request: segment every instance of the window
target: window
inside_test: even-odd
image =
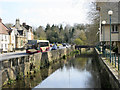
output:
[[[14,36],[12,36],[12,40],[14,40]]]
[[[47,42],[41,42],[39,43],[40,47],[44,47],[49,46],[49,43]]]
[[[21,40],[21,47],[23,44],[23,40]]]
[[[114,32],[114,25],[112,25],[112,32]]]
[[[118,26],[117,25],[115,26],[116,32],[118,32]]]
[[[112,25],[112,32],[118,32],[118,25]]]
[[[7,40],[6,34],[5,36],[5,40]]]
[[[7,48],[7,44],[5,44],[5,48]]]
[[[3,44],[1,44],[1,48],[3,48]]]
[[[3,40],[3,34],[2,36],[2,42]]]

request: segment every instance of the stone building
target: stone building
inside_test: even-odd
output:
[[[24,48],[24,47],[27,42],[26,34],[27,30],[21,25],[19,19],[16,19],[16,22],[14,26],[12,27],[18,30],[16,31],[19,33],[16,38],[16,48]]]
[[[19,34],[17,35],[16,42],[16,48],[24,48],[28,40],[33,40],[34,38],[33,32],[32,31],[32,27],[28,25],[25,24],[27,23],[23,23],[21,26],[20,21],[19,19],[16,19],[16,22],[14,26],[12,27],[16,28]]]
[[[98,12],[99,10],[100,20],[100,42],[103,42],[107,45],[111,44],[110,43],[110,16],[108,15],[108,11],[111,10],[113,11],[113,14],[111,16],[111,36],[112,46],[117,47],[118,47],[118,53],[120,53],[120,2],[97,2],[96,4]],[[105,19],[106,23],[107,24],[102,24],[102,20],[103,22]]]
[[[16,49],[17,43],[16,44],[17,37],[19,34],[16,28],[10,28],[9,32],[8,30],[9,36],[9,42],[8,47],[8,51],[14,51]]]

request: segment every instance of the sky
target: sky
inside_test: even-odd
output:
[[[90,4],[91,0],[87,1],[89,0],[0,0],[0,17],[2,18],[2,22],[5,23],[10,23],[15,24],[15,21],[17,18],[20,19],[20,23],[26,22],[28,25],[36,27],[40,26],[40,25],[45,27],[48,24],[53,25],[51,24],[56,24],[56,25],[60,24],[67,25],[65,24],[74,25],[76,23],[85,23],[83,24],[89,23],[88,17],[88,13],[90,9]]]

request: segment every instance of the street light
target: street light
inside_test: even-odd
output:
[[[114,13],[112,12],[114,11],[110,10],[109,9],[108,14],[110,17],[110,64],[111,62],[111,15]]]
[[[105,36],[105,27],[106,21],[104,20],[102,21],[103,27],[103,43],[105,40],[104,41]]]
[[[103,37],[102,48],[103,55],[105,52],[105,45],[104,47],[105,41],[104,43],[105,39],[105,27],[106,21],[104,20],[102,21],[103,27]],[[101,34],[102,34],[102,33],[101,32]]]

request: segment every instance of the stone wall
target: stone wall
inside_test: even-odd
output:
[[[31,69],[36,69],[40,68],[40,64],[42,53],[38,53],[30,55],[29,55],[16,58],[13,58],[6,60],[0,62],[1,63],[0,68],[0,69],[2,73],[2,84],[6,84],[7,82],[7,81],[11,80],[15,80],[19,78],[23,77],[29,73],[31,71],[33,70]]]
[[[0,71],[1,75],[0,80],[3,80],[1,81],[0,82],[2,82],[2,85],[0,85],[1,86],[9,82],[9,80],[16,80],[20,78],[24,77],[28,74],[32,74],[31,73],[36,71],[40,69],[40,67],[44,64],[49,63],[55,60],[57,60],[61,58],[65,55],[69,54],[71,51],[75,49],[74,46],[70,48],[68,48],[55,50],[42,53],[37,53],[29,55],[16,58],[12,58],[7,60],[0,61]]]
[[[95,54],[97,54],[98,57],[98,61],[100,63],[99,68],[100,68],[100,72],[102,72],[102,75],[101,76],[103,76],[101,79],[102,80],[104,81],[104,78],[106,79],[107,78],[108,82],[110,82],[112,88],[120,88],[120,83],[119,83],[119,79],[118,78],[116,78],[116,76],[113,74],[116,73],[116,71],[112,72],[112,70],[110,69],[110,66],[105,63],[102,57],[100,56],[99,52],[95,49],[94,51],[95,51]],[[104,85],[108,83],[106,81]],[[106,87],[107,85],[105,86],[106,88],[110,88],[110,87]],[[106,76],[107,75],[107,77],[104,77],[104,75]],[[117,72],[118,73],[118,72]],[[104,78],[103,78],[104,77]]]

